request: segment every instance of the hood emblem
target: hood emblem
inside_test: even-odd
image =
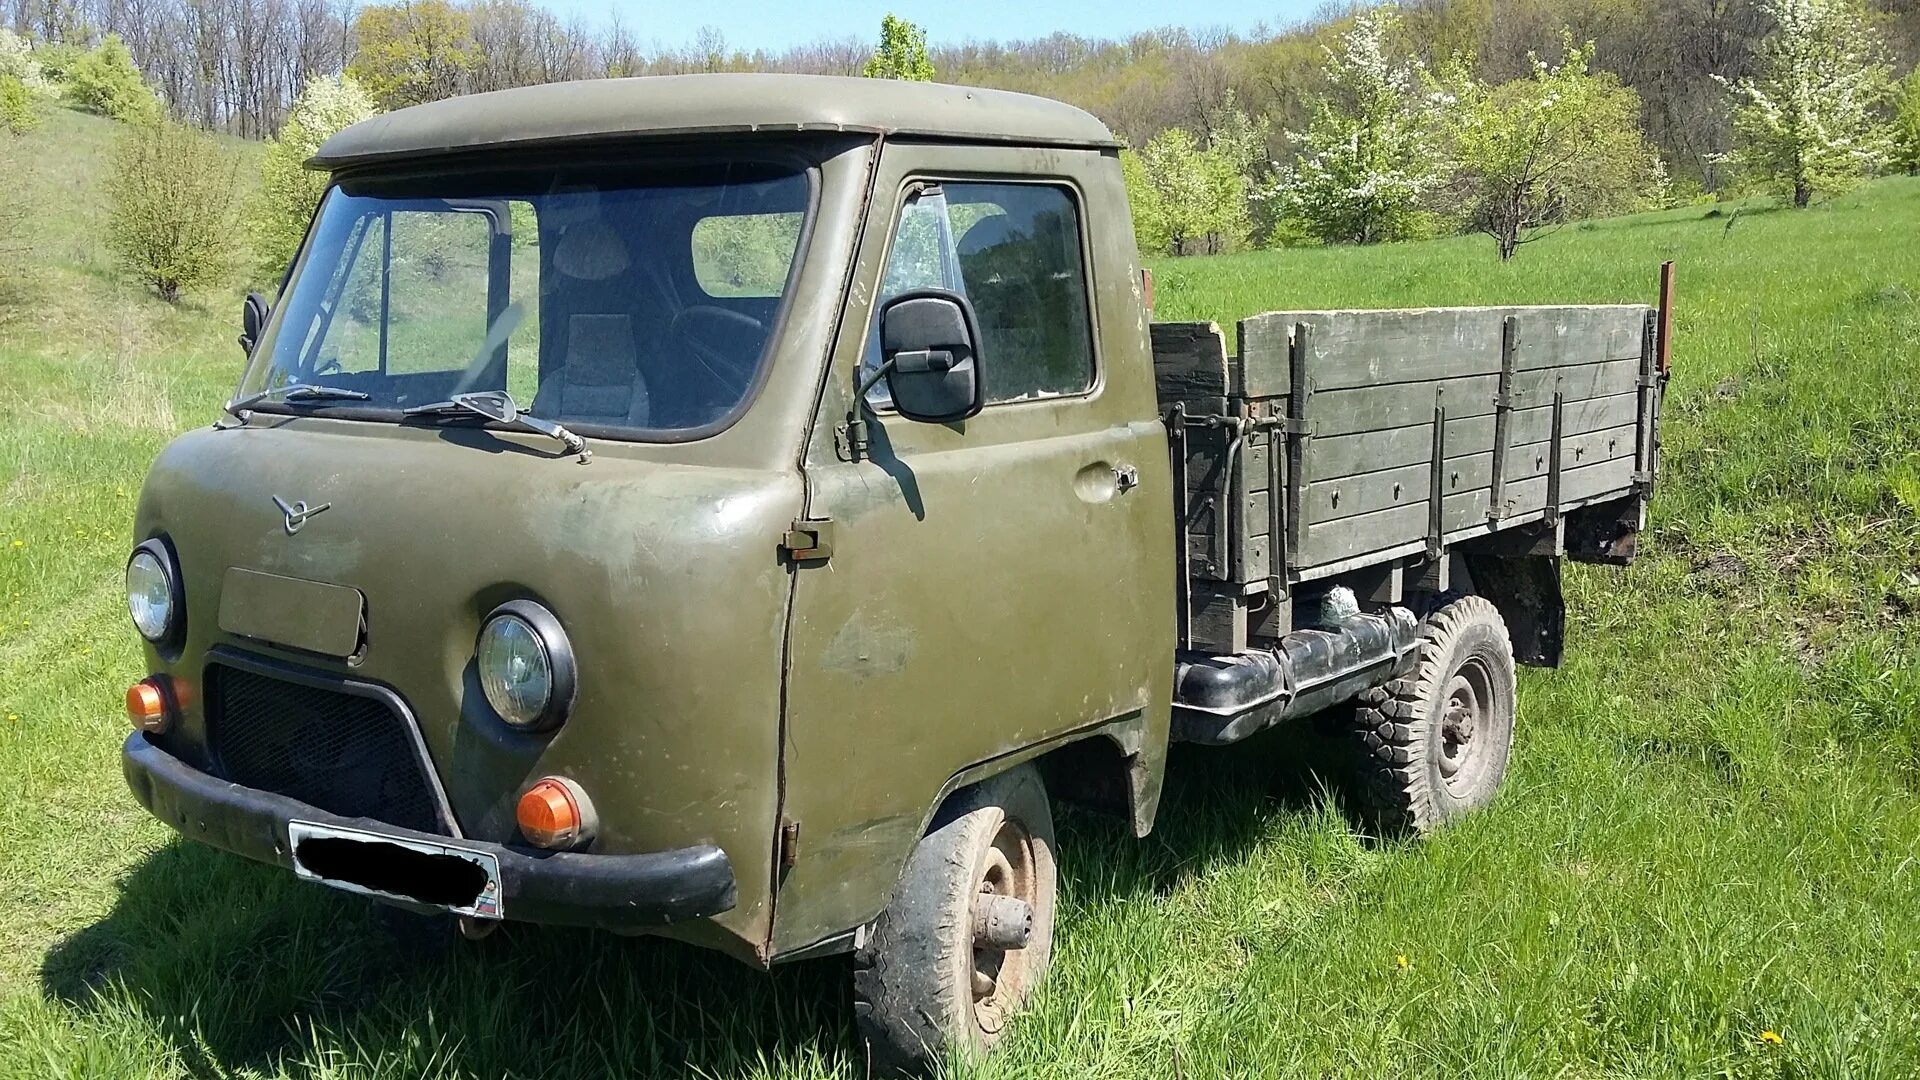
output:
[[[296,501],[290,504],[279,496],[275,494],[271,499],[283,514],[285,531],[289,535],[295,534],[311,518],[329,509],[332,504],[324,503],[311,507],[304,501]]]

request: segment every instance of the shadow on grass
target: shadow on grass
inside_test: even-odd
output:
[[[384,917],[367,901],[295,880],[285,872],[177,841],[153,853],[130,874],[110,915],[58,943],[42,961],[43,991],[73,1010],[108,1016],[139,1013],[192,1074],[206,1076],[355,1062],[379,1074],[763,1076],[776,1071],[865,1075],[865,1060],[852,1030],[849,963],[843,956],[756,971],[716,953],[658,939],[511,925],[480,943],[459,941],[443,921]],[[1067,893],[1083,905],[1159,895],[1205,867],[1244,857],[1272,816],[1315,806],[1319,787],[1300,740],[1263,736],[1226,753],[1176,746],[1156,833],[1136,843],[1123,822],[1081,813],[1063,815],[1060,836]]]

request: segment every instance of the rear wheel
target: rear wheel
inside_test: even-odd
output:
[[[1515,710],[1515,664],[1507,629],[1496,607],[1484,598],[1471,596],[1452,600],[1429,616],[1422,627],[1414,672],[1360,696],[1354,730],[1363,750],[1358,794],[1367,818],[1386,831],[1424,833],[1493,800],[1509,762]]]
[[[1057,873],[1050,806],[1038,771],[1025,765],[953,796],[915,850],[887,908],[854,962],[855,1018],[878,1073],[915,1074],[930,1071],[948,1046],[976,1058],[990,1049],[1042,979],[1049,965]]]

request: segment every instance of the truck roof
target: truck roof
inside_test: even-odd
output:
[[[1062,102],[1026,94],[956,85],[830,76],[751,73],[716,73],[577,81],[516,88],[448,99],[386,113],[351,126],[328,139],[307,165],[326,169],[500,147],[526,147],[637,137],[649,138],[737,133],[851,132],[1039,146],[1110,147],[1117,144],[1107,127],[1091,114]]]

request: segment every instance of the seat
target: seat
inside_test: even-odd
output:
[[[646,376],[641,372],[631,302],[630,261],[623,238],[603,217],[596,203],[566,224],[551,261],[558,289],[545,299],[546,310],[556,315],[566,311],[563,359],[558,368],[544,374],[530,412],[560,422],[640,427],[652,425],[653,403]]]
[[[564,364],[552,375],[542,381],[531,411],[537,415],[565,422],[645,427],[651,423],[652,402],[647,382],[640,370],[631,317],[623,314],[575,314],[568,318]]]

